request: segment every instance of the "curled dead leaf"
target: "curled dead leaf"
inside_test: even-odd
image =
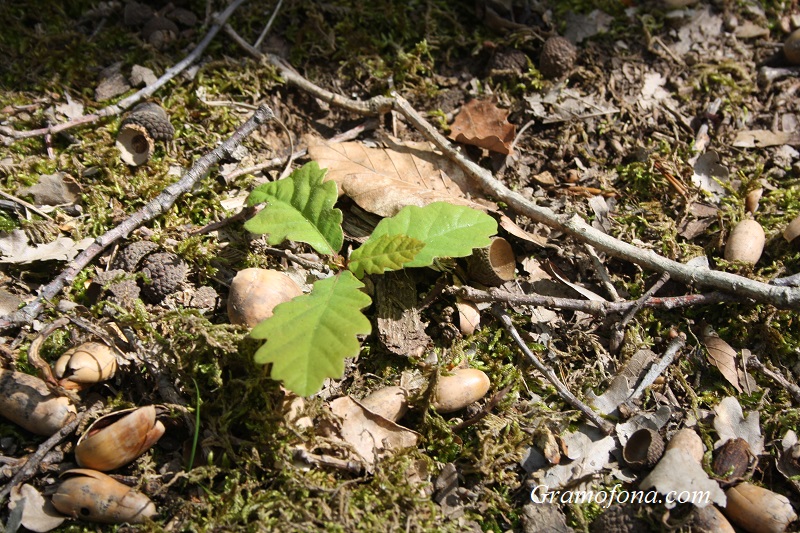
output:
[[[507,121],[508,111],[500,109],[491,101],[474,99],[464,105],[452,125],[450,138],[456,141],[488,149],[488,150],[508,155],[511,153],[511,146],[516,134],[516,127]]]

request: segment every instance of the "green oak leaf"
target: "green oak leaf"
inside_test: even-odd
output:
[[[332,255],[340,250],[343,244],[342,211],[332,207],[337,199],[337,188],[333,181],[322,183],[326,170],[320,169],[317,163],[312,161],[297,169],[285,179],[260,185],[251,192],[247,200],[247,206],[253,206],[265,202],[267,206],[244,224],[245,229],[255,234],[268,234],[267,240],[270,245],[276,245],[288,240],[307,243],[321,254]]]
[[[374,239],[378,239],[386,235],[405,235],[425,243],[425,247],[409,262],[402,266],[407,267],[422,267],[432,265],[435,258],[448,257],[462,257],[470,255],[473,249],[488,246],[491,238],[497,231],[497,223],[492,217],[483,212],[469,207],[442,202],[434,202],[423,207],[406,206],[393,217],[381,220],[364,246]]]
[[[311,293],[300,296],[275,307],[273,315],[256,325],[251,332],[251,337],[268,340],[255,354],[255,362],[261,364],[272,363],[271,378],[283,381],[285,387],[301,396],[309,396],[319,391],[326,377],[339,378],[343,375],[345,358],[356,356],[361,348],[357,336],[371,333],[371,322],[360,310],[371,304],[371,299],[359,289],[365,286],[348,271],[344,271],[340,274],[315,282]]]
[[[360,279],[366,274],[380,274],[388,270],[398,270],[411,260],[425,247],[425,243],[406,235],[390,235],[386,234],[374,239],[370,238],[360,247],[351,253],[348,268]]]

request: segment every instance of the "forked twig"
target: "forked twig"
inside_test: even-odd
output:
[[[613,425],[606,421],[597,413],[573,394],[560,380],[553,370],[542,362],[528,347],[517,331],[513,323],[510,318],[500,306],[496,305],[492,307],[492,312],[500,321],[520,349],[537,370],[542,373],[555,388],[561,398],[580,411],[593,423],[605,433],[609,435],[613,434],[615,430]]]
[[[44,302],[53,298],[74,280],[80,271],[107,247],[116,241],[125,238],[135,229],[168,211],[179,197],[190,190],[205,176],[212,166],[226,157],[231,157],[235,149],[254,131],[261,125],[273,118],[273,113],[269,107],[263,105],[224,142],[216,148],[202,157],[176,182],[168,186],[154,199],[113,228],[95,239],[93,243],[83,251],[52,281],[40,289],[36,299],[7,318],[0,320],[0,331],[16,326],[29,323],[36,318],[43,308]]]

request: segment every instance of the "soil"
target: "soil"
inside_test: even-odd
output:
[[[800,342],[797,309],[754,302],[731,289],[712,293],[589,247],[555,228],[523,216],[499,198],[456,192],[459,201],[507,218],[497,233],[511,244],[517,275],[478,303],[466,302],[460,284],[486,289],[469,277],[475,259],[443,258],[430,267],[364,276],[370,334],[359,333],[357,354],[317,392],[301,399],[270,377],[273,365],[256,363],[264,341],[246,326],[230,324],[226,305],[230,282],[245,267],[284,271],[308,294],[314,284],[344,270],[349,252],[365,242],[382,217],[358,199],[340,195],[345,240],[340,253],[327,255],[300,238],[278,242],[245,229],[247,195],[258,185],[277,180],[310,160],[306,149],[325,138],[392,153],[400,144],[427,141],[401,111],[362,115],[300,87],[280,70],[288,65],[311,84],[351,100],[401,95],[464,154],[530,202],[562,214],[575,214],[605,234],[678,262],[703,261],[711,268],[767,283],[800,272],[800,247],[784,238],[784,230],[800,213],[800,81],[783,44],[800,24],[800,8],[793,2],[541,1],[283,2],[263,40],[250,51],[220,30],[199,60],[146,99],[164,108],[175,135],[141,136],[154,151],[140,167],[124,164],[114,143],[127,109],[52,135],[15,139],[14,135],[97,112],[136,93],[136,82],[161,76],[200,43],[224,5],[212,1],[63,3],[10,0],[0,6],[6,28],[0,37],[0,316],[34,300],[80,250],[142,209],[241,126],[259,105],[269,105],[278,120],[262,125],[167,209],[93,257],[33,319],[1,326],[0,367],[39,376],[77,407],[79,419],[50,441],[0,418],[0,524],[6,529],[91,531],[85,501],[65,523],[45,519],[33,493],[50,502],[66,471],[78,467],[73,451],[89,423],[106,413],[153,404],[166,432],[156,444],[108,474],[151,499],[157,515],[119,530],[200,531],[596,531],[617,522],[623,530],[691,530],[702,506],[618,502],[607,515],[605,503],[561,499],[538,505],[530,490],[546,485],[552,491],[679,490],[690,475],[714,494],[745,480],[769,490],[790,531],[798,499],[796,444]],[[658,474],[658,461],[647,449],[648,467],[639,471],[621,459],[627,438],[641,427],[658,433],[659,444],[687,427],[704,443],[696,470]],[[46,373],[66,349],[91,341],[115,347],[117,370],[112,379],[75,391]],[[754,263],[725,254],[732,228],[750,218],[763,227],[763,251]],[[247,43],[255,43],[276,6],[245,1],[226,22]],[[482,371],[456,388],[468,398],[462,408],[441,409],[442,387],[468,367]],[[625,312],[592,312],[586,302],[635,301],[653,288],[664,301]],[[547,375],[600,412],[615,435],[603,435]],[[736,442],[735,473],[708,474],[725,442]],[[649,368],[673,354],[636,398],[628,398]],[[539,67],[547,40],[560,55]],[[0,405],[10,410],[11,386],[2,385]],[[369,395],[390,386],[385,405]],[[757,234],[742,247],[749,252],[761,245]],[[521,302],[527,294],[552,298],[546,302]]]

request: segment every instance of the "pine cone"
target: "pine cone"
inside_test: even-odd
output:
[[[151,282],[144,285],[142,291],[145,297],[153,303],[158,303],[181,286],[186,278],[188,271],[188,266],[182,259],[172,252],[159,252],[148,255],[142,264],[141,270]]]

